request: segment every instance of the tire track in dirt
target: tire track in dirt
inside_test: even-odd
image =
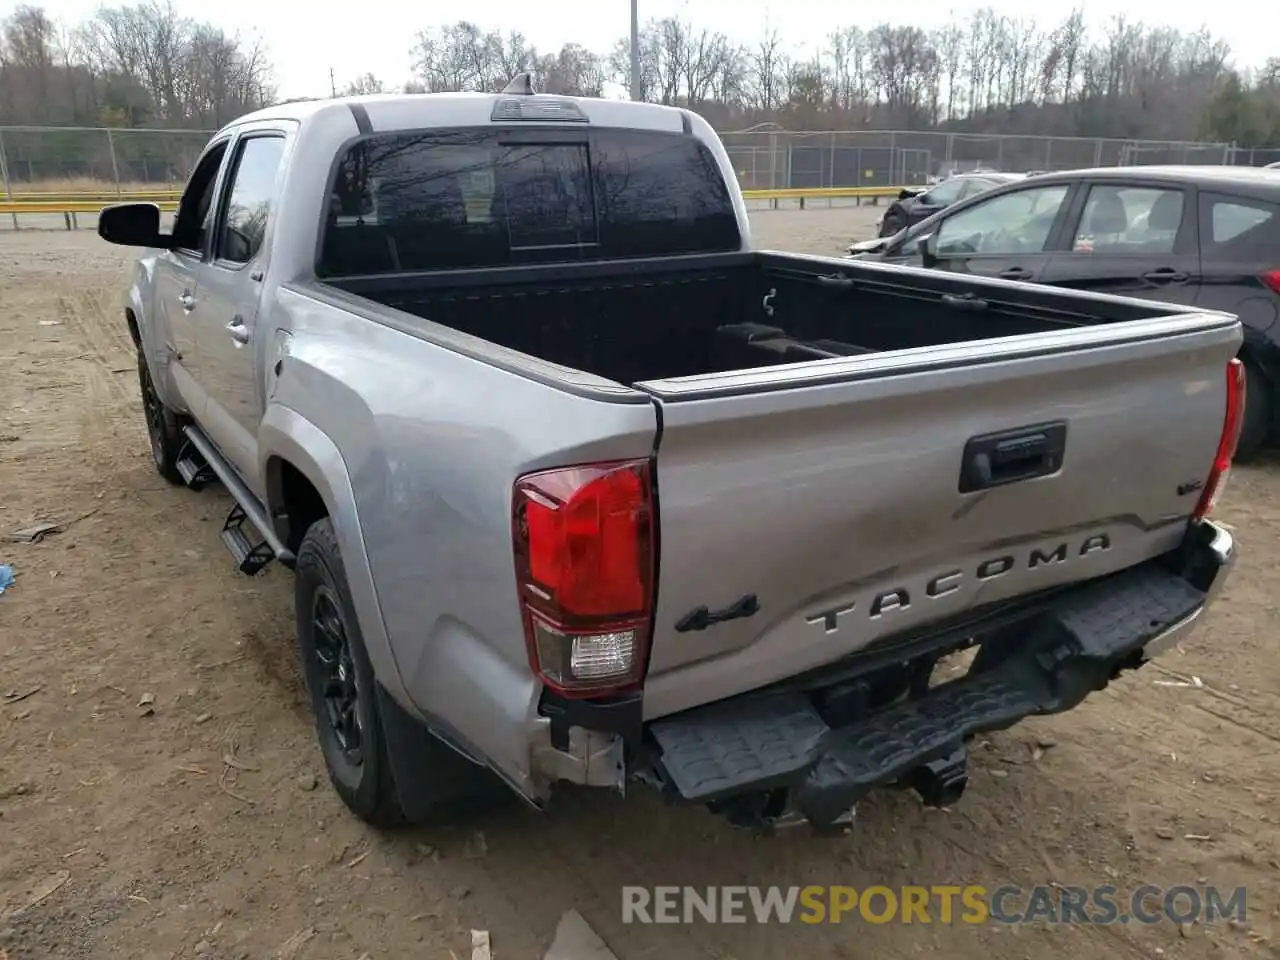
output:
[[[58,296],[59,311],[65,318],[66,325],[86,349],[78,358],[90,362],[90,391],[108,402],[101,412],[111,417],[119,417],[123,407],[134,398],[118,371],[128,372],[124,364],[131,354],[123,349],[118,337],[113,334],[100,302],[91,292],[85,292],[73,297]]]

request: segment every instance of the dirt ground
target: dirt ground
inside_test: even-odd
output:
[[[0,563],[12,563],[18,582],[0,597],[0,958],[411,958],[467,957],[472,927],[489,930],[498,960],[540,959],[562,911],[576,907],[622,959],[939,956],[991,960],[1280,957],[1280,689],[1275,572],[1280,566],[1280,461],[1235,471],[1220,517],[1235,526],[1245,556],[1225,598],[1195,638],[1156,667],[1127,676],[1068,716],[1028,722],[979,748],[967,795],[949,812],[925,811],[909,794],[878,793],[860,807],[856,830],[832,840],[793,830],[767,839],[735,831],[701,809],[667,808],[642,790],[625,799],[568,792],[542,817],[513,805],[453,826],[380,835],[349,817],[324,780],[291,647],[291,576],[276,567],[251,580],[236,574],[216,535],[229,502],[223,492],[175,490],[156,476],[147,452],[131,345],[120,312],[129,255],[100,243],[92,231],[0,233]],[[1247,886],[1248,920],[1243,924],[1049,928],[951,925],[623,925],[620,888],[627,884],[887,884],[1111,884],[1126,893],[1145,883]],[[758,212],[753,221],[760,245],[837,253],[853,235],[866,236],[873,210]],[[5,535],[47,520],[64,526],[35,544],[4,542]]]

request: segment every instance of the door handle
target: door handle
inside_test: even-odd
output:
[[[184,292],[179,295],[178,299],[184,311],[189,312],[194,309],[195,303],[195,298],[188,292]]]
[[[249,343],[250,339],[250,332],[240,317],[235,317],[225,326],[232,338],[238,345],[243,345]]]
[[[1142,278],[1146,280],[1155,282],[1178,283],[1184,282],[1189,279],[1187,274],[1170,268],[1162,268],[1157,270],[1152,271],[1142,274]]]
[[[1032,275],[1031,271],[1025,268],[1019,267],[1012,267],[999,272],[998,276],[1003,279],[1016,280],[1026,279]]]

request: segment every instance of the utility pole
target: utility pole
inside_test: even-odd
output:
[[[630,100],[637,101],[642,98],[642,89],[639,50],[639,23],[638,0],[631,0],[630,58]]]
[[[336,80],[334,68],[330,67],[329,72],[331,87],[331,96],[336,99],[337,96]]]

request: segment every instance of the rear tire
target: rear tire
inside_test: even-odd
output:
[[[155,386],[143,351],[139,349],[137,356],[139,382],[145,420],[153,459],[158,473],[171,484],[184,486],[184,481],[177,468],[178,459],[183,443],[183,436],[178,418],[161,400]]]
[[[1269,439],[1272,428],[1274,399],[1271,384],[1265,374],[1251,361],[1246,359],[1244,363],[1246,378],[1246,404],[1235,459],[1239,462],[1248,462],[1260,453]]]
[[[375,676],[365,648],[347,582],[332,521],[325,517],[309,527],[299,548],[296,561],[295,610],[302,667],[316,729],[330,781],[345,805],[359,818],[372,825],[385,828],[401,825],[406,819],[393,779],[378,701]]]

